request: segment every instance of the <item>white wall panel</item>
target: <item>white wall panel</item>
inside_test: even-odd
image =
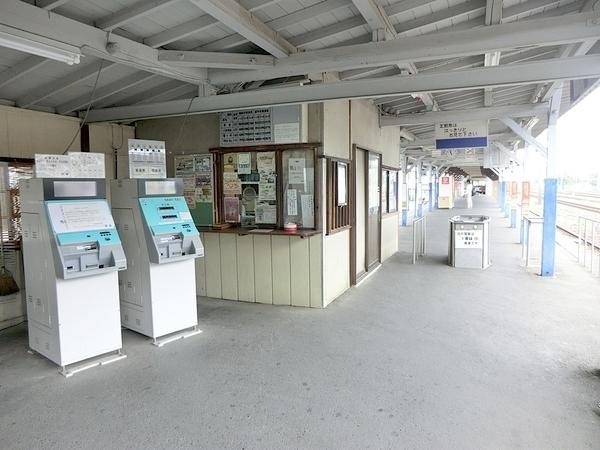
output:
[[[284,236],[272,236],[272,256],[273,278],[273,304],[282,305],[291,305],[291,291],[290,282],[291,284],[290,265],[290,237]]]
[[[205,262],[206,278],[206,295],[209,297],[218,298],[222,298],[221,279],[221,261],[220,238],[220,234],[218,233],[206,232],[208,233],[204,233]]]
[[[382,219],[382,245],[381,254],[382,262],[384,261],[398,251],[398,241],[399,221],[399,217],[398,213],[384,215]]]
[[[220,241],[221,267],[221,276],[222,298],[230,300],[238,300],[238,288],[237,279],[238,275],[237,270],[237,244],[236,235],[231,233],[219,233]]]
[[[259,303],[273,304],[273,290],[271,236],[253,236],[254,242],[254,264],[255,286],[255,301]]]
[[[238,293],[238,298],[240,301],[253,302],[255,301],[255,285],[254,262],[254,249],[253,238],[250,234],[243,236],[237,236],[237,271]]]
[[[290,238],[290,245],[291,291],[291,304],[294,306],[299,306],[310,307],[310,250],[309,239],[302,239]]]

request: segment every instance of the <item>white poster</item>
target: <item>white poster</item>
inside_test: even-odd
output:
[[[249,153],[238,153],[238,164],[237,169],[238,167],[237,173],[240,174],[250,174],[251,172],[251,154]]]
[[[278,144],[281,143],[296,143],[300,141],[300,122],[292,122],[290,123],[284,123],[274,124],[274,142]]]
[[[304,227],[309,228],[314,228],[314,204],[313,195],[309,194],[302,194],[301,197],[302,222]]]
[[[305,184],[305,158],[290,158],[288,161],[288,184]]]
[[[102,153],[80,152],[69,152],[68,155],[71,168],[71,178],[105,178],[105,155]]]
[[[260,224],[275,224],[277,221],[277,209],[276,205],[272,205],[265,203],[259,203],[256,205],[255,218],[255,223]]]
[[[270,174],[274,173],[276,169],[275,164],[275,152],[257,152],[257,169],[260,174]]]
[[[298,215],[297,198],[297,190],[295,189],[288,189],[287,192],[287,214],[290,216],[294,216]]]
[[[238,177],[237,173],[231,172],[223,172],[223,189],[224,195],[229,196],[233,196],[242,194],[242,185],[241,181]]]
[[[166,153],[165,142],[159,141],[132,139],[128,139],[129,168],[129,174],[130,178],[166,178]]]
[[[35,154],[35,174],[36,178],[67,178],[71,177],[71,170],[70,157],[67,155]]]

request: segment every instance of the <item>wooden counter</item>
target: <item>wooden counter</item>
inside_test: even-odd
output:
[[[267,233],[261,232],[254,232],[250,229],[232,227],[219,230],[208,228],[199,228],[201,239],[204,245],[205,257],[196,259],[196,282],[198,295],[231,300],[271,304],[322,308],[322,232],[313,230],[299,230],[295,232],[287,232],[283,230],[273,230]]]

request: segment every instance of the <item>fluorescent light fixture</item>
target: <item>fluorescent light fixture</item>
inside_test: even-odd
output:
[[[32,54],[62,62],[70,65],[79,64],[81,55],[80,49],[74,46],[33,34],[25,31],[3,25],[0,25],[0,46]]]

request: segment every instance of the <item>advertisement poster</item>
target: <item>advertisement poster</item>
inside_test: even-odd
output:
[[[237,173],[240,174],[250,174],[251,172],[251,154],[249,153],[239,153],[238,156],[238,168]]]
[[[224,172],[223,175],[223,190],[225,195],[228,196],[240,195],[242,192],[242,185],[241,181],[238,177],[237,173],[233,172]]]
[[[276,169],[275,164],[275,152],[258,152],[256,157],[257,159],[257,169],[260,174],[274,174]]]
[[[205,172],[212,173],[212,155],[194,155],[194,172]]]
[[[195,199],[196,203],[212,203],[212,187],[210,186],[204,186],[200,187],[196,187],[195,190]]]
[[[238,197],[225,197],[224,201],[225,221],[229,223],[236,222],[240,222],[240,203]]]

